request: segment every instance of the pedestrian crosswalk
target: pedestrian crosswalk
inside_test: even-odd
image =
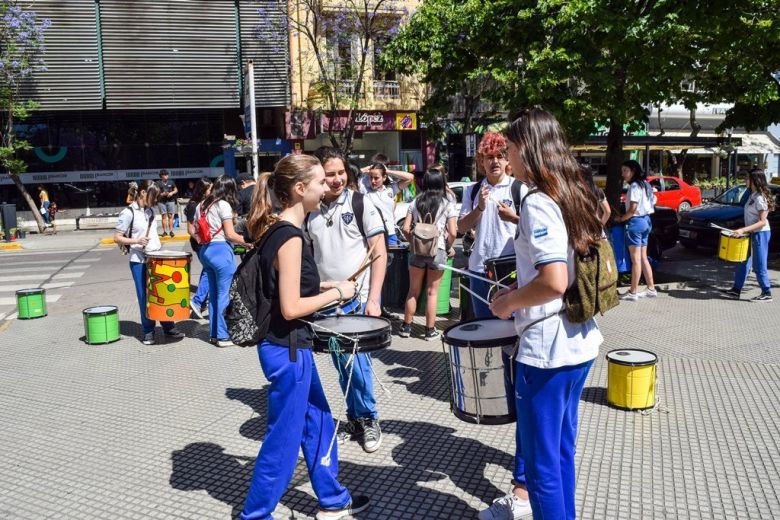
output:
[[[80,252],[66,254],[60,253],[57,259],[47,254],[39,253],[3,255],[0,259],[0,321],[16,319],[16,291],[23,289],[38,288],[46,289],[46,304],[54,303],[60,300],[65,292],[84,276],[93,265],[100,261],[101,256],[98,251]]]

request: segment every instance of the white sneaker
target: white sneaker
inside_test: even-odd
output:
[[[639,293],[633,293],[629,291],[620,297],[621,300],[628,301],[638,301],[641,297]]]
[[[494,501],[489,508],[479,512],[478,516],[479,520],[517,520],[532,515],[532,511],[530,501],[521,499],[513,494],[509,494]]]
[[[646,289],[644,292],[644,297],[650,298],[654,298],[658,296],[657,290],[653,289]]]

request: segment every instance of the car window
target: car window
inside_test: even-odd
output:
[[[723,204],[734,205],[739,206],[744,205],[747,200],[749,193],[745,185],[739,185],[728,190],[714,199],[714,201]]]
[[[649,182],[652,188],[656,191],[663,191],[663,189],[661,183],[661,179],[654,179],[650,181]]]
[[[676,190],[680,190],[680,187],[679,183],[675,180],[670,178],[665,178],[664,180],[665,190],[668,191]]]

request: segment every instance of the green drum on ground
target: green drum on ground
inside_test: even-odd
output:
[[[18,314],[18,319],[33,319],[47,316],[46,297],[45,289],[39,288],[32,288],[30,289],[24,289],[16,291],[17,308]]]
[[[451,305],[450,303],[451,291],[452,271],[446,268],[442,275],[437,297],[436,315],[445,315],[449,313]],[[424,316],[427,297],[426,295],[427,275],[425,276],[416,311],[417,313]],[[448,257],[446,264],[451,267],[453,264],[453,257]]]
[[[120,339],[118,312],[117,306],[98,306],[88,308],[83,310],[83,316],[85,331],[85,340],[87,344],[104,344],[114,342]]]

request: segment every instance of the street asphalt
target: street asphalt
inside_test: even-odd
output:
[[[189,319],[176,325],[188,336],[182,341],[145,346],[139,342],[139,312],[126,259],[113,247],[99,242],[111,234],[104,232],[61,232],[55,236],[29,236],[19,242],[24,249],[0,251],[0,519],[228,519],[239,515],[265,428],[267,384],[260,369],[255,348],[216,348],[208,343],[207,322]],[[665,281],[658,298],[623,303],[598,320],[605,339],[581,399],[577,460],[577,515],[584,519],[780,519],[780,348],[777,331],[780,315],[780,261],[773,255],[770,274],[777,299],[769,304],[723,299],[717,289],[730,286],[734,265],[678,247],[668,251],[659,268]],[[355,442],[339,447],[340,479],[355,493],[371,495],[373,503],[360,519],[469,519],[509,489],[514,441],[514,425],[490,426],[463,423],[450,412],[447,361],[440,343],[421,340],[422,322],[418,316],[412,338],[393,337],[391,347],[374,355],[376,375],[388,390],[377,389],[384,439],[379,451],[367,455]],[[657,408],[649,413],[623,411],[607,405],[607,351],[625,348],[646,349],[658,355]],[[82,309],[100,305],[118,306],[121,340],[107,345],[86,345]],[[275,518],[313,518],[317,504],[302,459]],[[16,320],[14,292],[21,287],[47,287],[48,317],[31,320]],[[345,417],[335,369],[327,356],[315,357],[335,417]],[[457,305],[436,324],[441,330],[458,319]],[[185,239],[164,243],[166,249],[189,250]],[[760,293],[751,275],[745,296]],[[197,278],[200,267],[195,259],[191,273]]]

